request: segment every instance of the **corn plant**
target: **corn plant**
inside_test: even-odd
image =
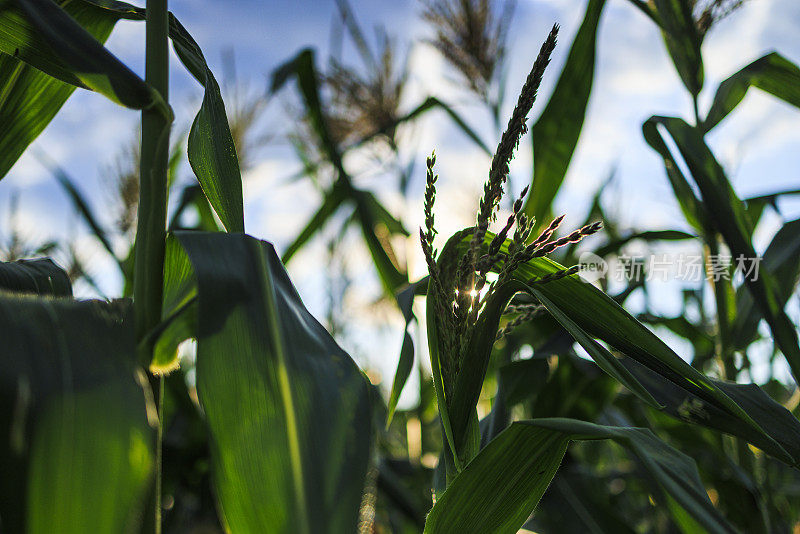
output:
[[[93,90],[124,106],[143,111],[137,234],[133,252],[133,298],[110,301],[73,301],[67,274],[50,261],[3,263],[2,321],[7,348],[3,353],[2,527],[9,532],[86,532],[161,531],[162,430],[171,397],[158,373],[174,365],[177,344],[188,337],[198,338],[196,413],[201,413],[210,444],[220,525],[235,532],[352,531],[357,523],[371,440],[370,389],[356,366],[305,309],[271,246],[244,234],[239,166],[218,84],[195,41],[162,1],[150,2],[145,10],[122,2],[4,1],[1,22],[4,123],[14,127],[2,134],[3,175],[76,88]],[[168,103],[168,40],[182,63],[206,91],[188,137],[187,155],[203,194],[226,232],[166,232],[171,110]],[[102,44],[116,23],[120,20],[146,21],[146,72],[143,80],[118,61]],[[331,409],[321,419],[313,406],[327,406]]]

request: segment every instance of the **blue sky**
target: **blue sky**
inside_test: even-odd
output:
[[[567,228],[581,223],[593,192],[615,167],[618,177],[603,199],[626,227],[639,229],[681,227],[679,213],[658,157],[642,140],[641,123],[653,114],[691,117],[691,103],[683,89],[653,24],[625,0],[609,0],[600,25],[595,86],[581,140],[556,207],[567,214]],[[199,42],[210,64],[221,79],[224,51],[234,50],[238,77],[254,91],[265,88],[268,73],[303,47],[316,47],[322,60],[326,57],[331,23],[336,13],[335,1],[172,0],[170,8]],[[800,111],[752,89],[739,108],[707,138],[741,197],[800,186]],[[122,146],[134,137],[139,116],[90,93],[78,90],[35,144],[72,173],[107,223],[113,215],[101,208],[112,195],[107,171]],[[746,64],[773,50],[800,64],[800,3],[795,0],[752,0],[712,30],[704,45],[706,87],[700,98],[702,112],[707,109],[719,82]],[[10,195],[20,196],[19,227],[34,242],[67,235],[76,239],[83,258],[94,263],[95,274],[108,295],[119,291],[119,279],[71,211],[69,203],[37,160],[27,153],[0,183],[0,220],[5,227]],[[319,202],[318,192],[306,182],[289,183],[284,179],[299,168],[284,144],[275,143],[260,150],[245,180],[247,232],[271,241],[281,250],[296,234]],[[432,114],[404,135],[409,139],[407,156],[421,159],[436,148],[442,180],[437,214],[443,236],[471,222],[489,162],[440,115]],[[532,117],[540,112],[558,75],[586,4],[585,0],[519,0],[511,29],[507,103],[511,106],[540,45],[554,21],[562,25],[560,41]],[[411,80],[405,104],[409,108],[431,93],[453,104],[492,146],[497,140],[488,117],[453,80],[452,72],[433,49],[417,42],[409,53]],[[391,310],[376,314],[369,303],[378,286],[369,271],[356,266],[352,272],[368,281],[347,308],[360,323],[353,338],[365,337],[358,329],[382,331],[385,348],[367,359],[381,361],[381,368],[390,369],[399,348],[399,319]],[[430,31],[419,19],[420,4],[409,0],[352,1],[357,16],[366,30],[381,24],[400,41],[418,40]],[[319,318],[325,311],[325,279],[318,267],[323,245],[318,242],[294,260],[289,269],[308,305]],[[417,165],[409,198],[404,204],[382,181],[379,173],[367,173],[362,183],[375,188],[386,203],[401,210],[410,229],[421,223],[422,165]],[[186,130],[201,96],[200,89],[173,58],[171,93],[178,119],[176,131]],[[143,72],[143,24],[119,23],[107,46],[137,72]],[[261,125],[266,133],[281,134],[289,130],[283,102],[271,102]],[[511,172],[515,192],[529,181],[531,160],[530,144],[524,141]],[[423,274],[417,243],[413,238],[407,245],[413,275]],[[786,201],[781,205],[786,219],[800,217],[800,201]],[[766,222],[759,244],[777,227],[781,218],[773,213]],[[674,291],[664,291],[663,310],[674,313],[677,302]],[[366,256],[356,250],[351,261],[367,265]],[[365,162],[356,159],[347,163],[357,167]],[[356,340],[352,351],[364,350]],[[345,58],[352,57],[352,50],[345,47]]]

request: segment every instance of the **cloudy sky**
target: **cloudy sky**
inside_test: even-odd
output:
[[[555,211],[567,213],[567,227],[580,224],[591,195],[614,168],[617,178],[604,197],[605,205],[626,227],[639,229],[681,227],[680,216],[658,156],[642,141],[641,123],[653,114],[691,117],[691,103],[676,74],[654,25],[625,0],[609,0],[600,25],[595,84],[581,140]],[[327,58],[331,23],[336,13],[334,0],[171,0],[170,7],[202,47],[213,70],[223,79],[225,53],[234,52],[237,78],[254,91],[264,91],[269,72],[304,47],[315,47],[321,59]],[[708,138],[741,198],[800,186],[800,111],[752,89],[742,104]],[[34,145],[72,173],[105,222],[111,225],[114,211],[104,207],[114,195],[108,172],[120,151],[135,135],[139,114],[119,108],[95,94],[78,90]],[[257,151],[251,169],[245,177],[245,211],[247,231],[284,249],[319,203],[319,195],[309,183],[286,180],[300,168],[279,136],[290,130],[284,97],[271,102],[260,124],[261,133],[279,137]],[[800,3],[795,0],[754,0],[712,29],[704,45],[706,84],[700,99],[701,113],[707,110],[719,82],[748,63],[773,50],[800,64]],[[73,214],[68,201],[30,150],[0,183],[0,239],[6,239],[9,201],[15,195],[19,197],[18,229],[32,242],[68,237],[75,240],[107,295],[119,292],[119,278]],[[436,51],[420,42],[430,31],[419,19],[420,5],[416,0],[352,0],[358,19],[367,30],[380,25],[401,43],[414,43],[409,52],[410,84],[404,98],[408,110],[429,94],[450,102],[492,147],[498,138],[485,111],[471,102]],[[443,236],[471,222],[489,160],[447,123],[445,116],[432,114],[405,134],[410,148],[406,156],[420,160],[433,149],[437,150],[442,185],[437,210]],[[564,62],[569,45],[583,15],[586,0],[519,0],[511,28],[507,104],[511,106],[543,39],[554,22],[562,26],[560,41],[532,116],[539,114]],[[319,274],[319,255],[325,249],[318,243],[292,261],[290,271],[313,312],[323,315],[325,277]],[[375,188],[388,204],[402,210],[410,229],[420,224],[424,177],[421,163],[413,177],[410,199],[403,205],[377,173],[363,178],[364,185]],[[186,130],[201,97],[200,89],[173,58],[171,97],[178,118],[176,131]],[[108,47],[136,71],[143,73],[144,25],[123,21],[109,40]],[[530,179],[531,146],[524,142],[512,171],[513,189],[518,192]],[[781,205],[784,218],[800,217],[800,202],[788,200]],[[772,213],[763,231],[770,235],[781,221],[780,216]],[[400,334],[394,328],[387,351],[396,355]],[[666,296],[663,311],[676,312],[677,300]],[[415,251],[411,257],[413,275],[423,273]],[[344,48],[344,57],[357,63],[351,48]],[[386,324],[397,325],[398,317],[389,317]],[[417,243],[409,241],[409,250],[416,251]]]

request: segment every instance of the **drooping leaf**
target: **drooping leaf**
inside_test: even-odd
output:
[[[650,231],[634,232],[616,239],[611,240],[598,248],[593,252],[599,256],[604,256],[614,253],[618,253],[622,248],[626,244],[636,240],[642,240],[646,242],[684,240],[696,238],[697,237],[687,232],[676,230],[654,230]]]
[[[678,202],[686,220],[701,235],[708,235],[710,225],[705,207],[693,190],[659,131],[656,122],[648,121],[643,124],[642,129],[645,141],[662,157],[667,175],[675,197]]]
[[[800,107],[800,68],[783,56],[776,52],[772,52],[751,63],[737,72],[721,83],[717,90],[711,107],[702,125],[703,131],[708,132],[727,116],[742,100],[750,87],[756,87],[796,107]]]
[[[786,223],[778,230],[764,253],[761,262],[766,271],[773,274],[776,281],[778,305],[783,308],[795,290],[800,274],[800,231],[800,218]],[[762,315],[755,303],[749,290],[744,286],[737,289],[736,300],[736,321],[732,328],[734,346],[744,349],[750,344],[757,334],[758,325]]]
[[[404,335],[397,367],[394,377],[387,407],[387,428],[391,421],[402,391],[413,367],[414,357],[414,344],[409,328],[412,321],[416,321],[416,317],[413,311],[414,297],[420,284],[427,284],[427,278],[420,281],[410,284],[397,293],[397,303],[403,315],[405,323]]]
[[[0,51],[13,56],[58,79],[72,85],[93,90],[126,107],[137,109],[158,108],[167,117],[171,117],[171,112],[158,93],[116,58],[85,29],[56,3],[50,0],[4,0],[0,8]],[[93,13],[89,20],[95,28],[102,28],[99,33],[106,36],[110,30],[108,21],[96,20],[101,14]],[[96,12],[98,7],[87,4],[84,9],[94,8]]]
[[[650,430],[640,428],[603,426],[571,419],[537,419],[514,423],[494,440],[459,474],[433,507],[426,521],[425,533],[475,532],[516,533],[533,511],[556,472],[570,441],[610,439],[627,449],[660,489],[683,510],[710,532],[729,533],[735,531],[716,510],[708,498],[693,460],[659,440]]]
[[[697,29],[689,3],[681,0],[654,0],[654,5],[659,25],[662,30],[665,43],[671,58],[684,85],[692,95],[697,95],[702,88],[704,80],[704,73],[701,50],[702,39]]]
[[[75,89],[75,85],[57,79],[7,53],[7,48],[0,46],[0,98],[0,124],[4,125],[0,134],[0,179],[6,174],[30,144],[44,129],[53,118]],[[59,1],[70,15],[100,43],[105,42],[113,27],[113,21],[109,21],[97,7],[83,5],[82,3]],[[4,10],[11,5],[7,1],[0,4],[0,40],[6,39],[8,31],[17,29],[21,23],[19,17]]]
[[[548,310],[556,319],[575,339],[580,345],[584,347],[595,362],[601,369],[621,383],[644,402],[658,409],[663,408],[646,388],[619,362],[617,358],[590,336],[573,321],[553,302],[549,299],[534,285],[529,290]]]
[[[398,124],[410,121],[417,118],[430,110],[439,109],[445,112],[459,129],[477,145],[482,151],[491,156],[493,153],[480,137],[452,107],[435,97],[428,97],[418,106],[398,120]]]
[[[48,258],[31,260],[20,260],[13,262],[0,262],[0,291],[27,293],[33,293],[41,295],[66,296],[72,296],[71,282],[66,272]]]
[[[244,232],[242,185],[238,159],[219,86],[205,59],[200,47],[176,17],[170,12],[169,21],[169,35],[176,53],[181,62],[204,89],[203,101],[190,129],[187,154],[190,164],[208,200],[228,232]],[[109,2],[102,0],[81,0],[101,6],[112,17],[143,21],[146,16],[146,10],[119,1]]]
[[[647,121],[646,126],[660,136],[656,128],[660,124],[674,141],[700,192],[704,209],[708,216],[708,222],[725,240],[735,260],[741,259],[745,262],[744,267],[752,266],[758,259],[751,242],[752,225],[747,217],[744,207],[728,181],[724,171],[704,141],[700,132],[680,119],[654,116]],[[768,271],[760,266],[757,276],[752,273],[743,277],[747,288],[770,327],[776,343],[786,358],[796,379],[800,379],[800,348],[796,329],[781,306],[776,282]]]
[[[205,59],[199,46],[175,17],[170,16],[170,35],[177,55],[205,90],[202,105],[193,122],[188,139],[188,160],[206,196],[228,232],[244,232],[243,198],[241,174],[238,159],[219,86]]]
[[[82,218],[94,235],[112,257],[119,262],[105,230],[99,222],[88,202],[77,186],[75,181],[67,172],[48,157],[44,152],[38,151],[36,155],[42,164],[45,165],[70,198],[76,211]]]
[[[593,82],[597,31],[605,0],[589,0],[584,19],[575,37],[559,79],[545,108],[531,130],[534,163],[531,193],[526,203],[525,210],[528,215],[536,218],[537,223],[543,222],[551,211],[552,204],[562,184],[581,132]]]
[[[136,365],[135,344],[129,303],[19,297],[4,295],[0,297],[0,319],[4,348],[0,356],[0,430],[0,467],[4,474],[0,481],[0,510],[4,531],[42,533],[127,532],[137,528],[153,470],[155,433],[147,419],[153,408],[149,398],[149,386]]]
[[[739,420],[715,406],[702,400],[684,387],[661,377],[630,358],[623,358],[619,361],[650,391],[657,401],[665,407],[665,412],[683,421],[694,423],[712,429],[741,437],[774,456],[785,459],[790,465],[800,466],[800,422],[784,407],[772,399],[760,388],[753,384],[739,384],[717,380],[711,380],[715,385],[756,420],[763,429],[763,433],[755,432]],[[770,440],[764,440],[764,433],[770,436]]]
[[[353,532],[356,527],[372,441],[371,389],[353,361],[306,310],[271,245],[245,235],[177,231],[175,235],[190,262],[197,293],[197,389],[212,439],[212,464],[223,523],[235,532]],[[182,275],[175,275],[175,290],[164,290],[172,303],[185,302],[190,292]]]

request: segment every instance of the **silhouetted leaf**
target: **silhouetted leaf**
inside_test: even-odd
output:
[[[692,459],[662,442],[649,429],[603,426],[571,419],[537,419],[514,423],[490,443],[455,479],[437,501],[427,518],[425,533],[471,532],[516,533],[534,509],[556,472],[570,441],[610,439],[627,449],[663,492],[677,505],[710,532],[729,533],[735,531],[716,510],[708,498]]]
[[[800,70],[795,64],[776,52],[772,52],[751,63],[721,83],[718,89],[711,107],[702,125],[705,132],[710,131],[734,109],[744,97],[750,87],[756,87],[796,107],[800,107]]]
[[[212,439],[212,463],[223,522],[230,530],[249,532],[353,532],[356,526],[372,441],[371,389],[356,365],[303,306],[272,246],[242,234],[176,232],[177,241],[186,253],[175,250],[168,255],[176,273],[165,288],[166,308],[193,310],[192,297],[196,287],[197,389]],[[194,275],[187,277],[184,257],[188,259]]]
[[[72,287],[67,273],[50,259],[21,260],[10,262],[0,262],[0,291],[27,293],[33,293],[41,295],[66,296],[72,296]]]
[[[153,471],[155,433],[148,420],[148,413],[153,414],[148,384],[136,365],[135,342],[129,303],[5,296],[0,296],[0,322],[4,347],[0,356],[0,432],[4,437],[0,442],[0,511],[4,531],[42,533],[126,532],[136,530]]]
[[[559,79],[545,108],[531,130],[534,163],[531,194],[526,202],[525,213],[536,218],[537,224],[543,223],[562,184],[581,132],[593,82],[596,51],[596,34],[605,0],[590,0],[582,23],[575,37]]]

